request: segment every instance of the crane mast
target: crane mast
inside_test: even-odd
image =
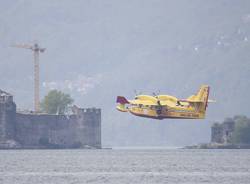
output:
[[[34,59],[34,110],[35,112],[39,112],[40,110],[40,90],[39,69],[39,55],[40,51],[41,53],[45,51],[45,48],[41,48],[36,42],[34,45],[24,44],[17,44],[13,45],[13,47],[29,49],[33,51]]]

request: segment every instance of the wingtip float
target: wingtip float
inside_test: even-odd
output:
[[[140,95],[136,96],[133,100],[128,100],[122,96],[118,96],[116,102],[117,104],[116,109],[122,112],[129,112],[134,115],[144,117],[155,119],[164,119],[168,118],[177,119],[204,119],[205,117],[207,107],[209,102],[216,102],[213,100],[208,99],[209,95],[210,87],[207,85],[202,85],[197,93],[198,94],[193,95],[186,99],[179,99],[173,96],[167,95],[159,95],[155,96],[145,95]]]

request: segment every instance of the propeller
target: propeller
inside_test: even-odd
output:
[[[160,90],[156,91],[158,92],[153,92],[152,95],[157,98],[158,98],[158,95],[160,95]]]
[[[135,95],[137,96],[142,94],[142,92],[138,92],[137,90],[134,90]]]

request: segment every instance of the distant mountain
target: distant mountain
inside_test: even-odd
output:
[[[13,48],[9,46],[14,43],[33,43],[36,39],[40,45],[47,48],[46,52],[40,55],[41,71],[41,85],[42,95],[46,94],[49,89],[57,88],[69,93],[74,97],[77,105],[85,107],[93,106],[102,107],[103,141],[106,145],[117,145],[131,146],[135,145],[158,146],[177,146],[210,141],[210,124],[216,120],[222,120],[227,116],[238,114],[250,115],[249,107],[250,91],[250,29],[250,2],[241,0],[237,1],[220,0],[216,1],[168,1],[164,0],[146,1],[117,1],[113,0],[101,1],[94,0],[76,1],[48,1],[15,0],[10,2],[1,1],[0,13],[0,88],[15,95],[15,99],[19,108],[32,108],[33,94],[33,75],[32,54],[29,50]],[[150,94],[159,91],[179,97],[184,98],[196,92],[201,84],[209,84],[211,88],[211,98],[217,100],[215,104],[209,105],[207,119],[202,121],[192,120],[167,120],[159,121],[140,118],[117,112],[115,108],[115,100],[117,95],[123,95],[133,99],[134,90]]]

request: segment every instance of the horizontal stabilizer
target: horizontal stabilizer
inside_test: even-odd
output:
[[[208,99],[208,103],[215,103],[217,101],[215,100]]]
[[[178,99],[179,102],[183,102],[194,103],[202,103],[205,101],[198,100],[194,100],[182,99]],[[207,99],[209,100],[206,102],[211,103],[217,102],[214,100]]]
[[[198,100],[194,100],[182,99],[178,99],[179,102],[183,102],[194,103],[201,103],[205,101]]]

